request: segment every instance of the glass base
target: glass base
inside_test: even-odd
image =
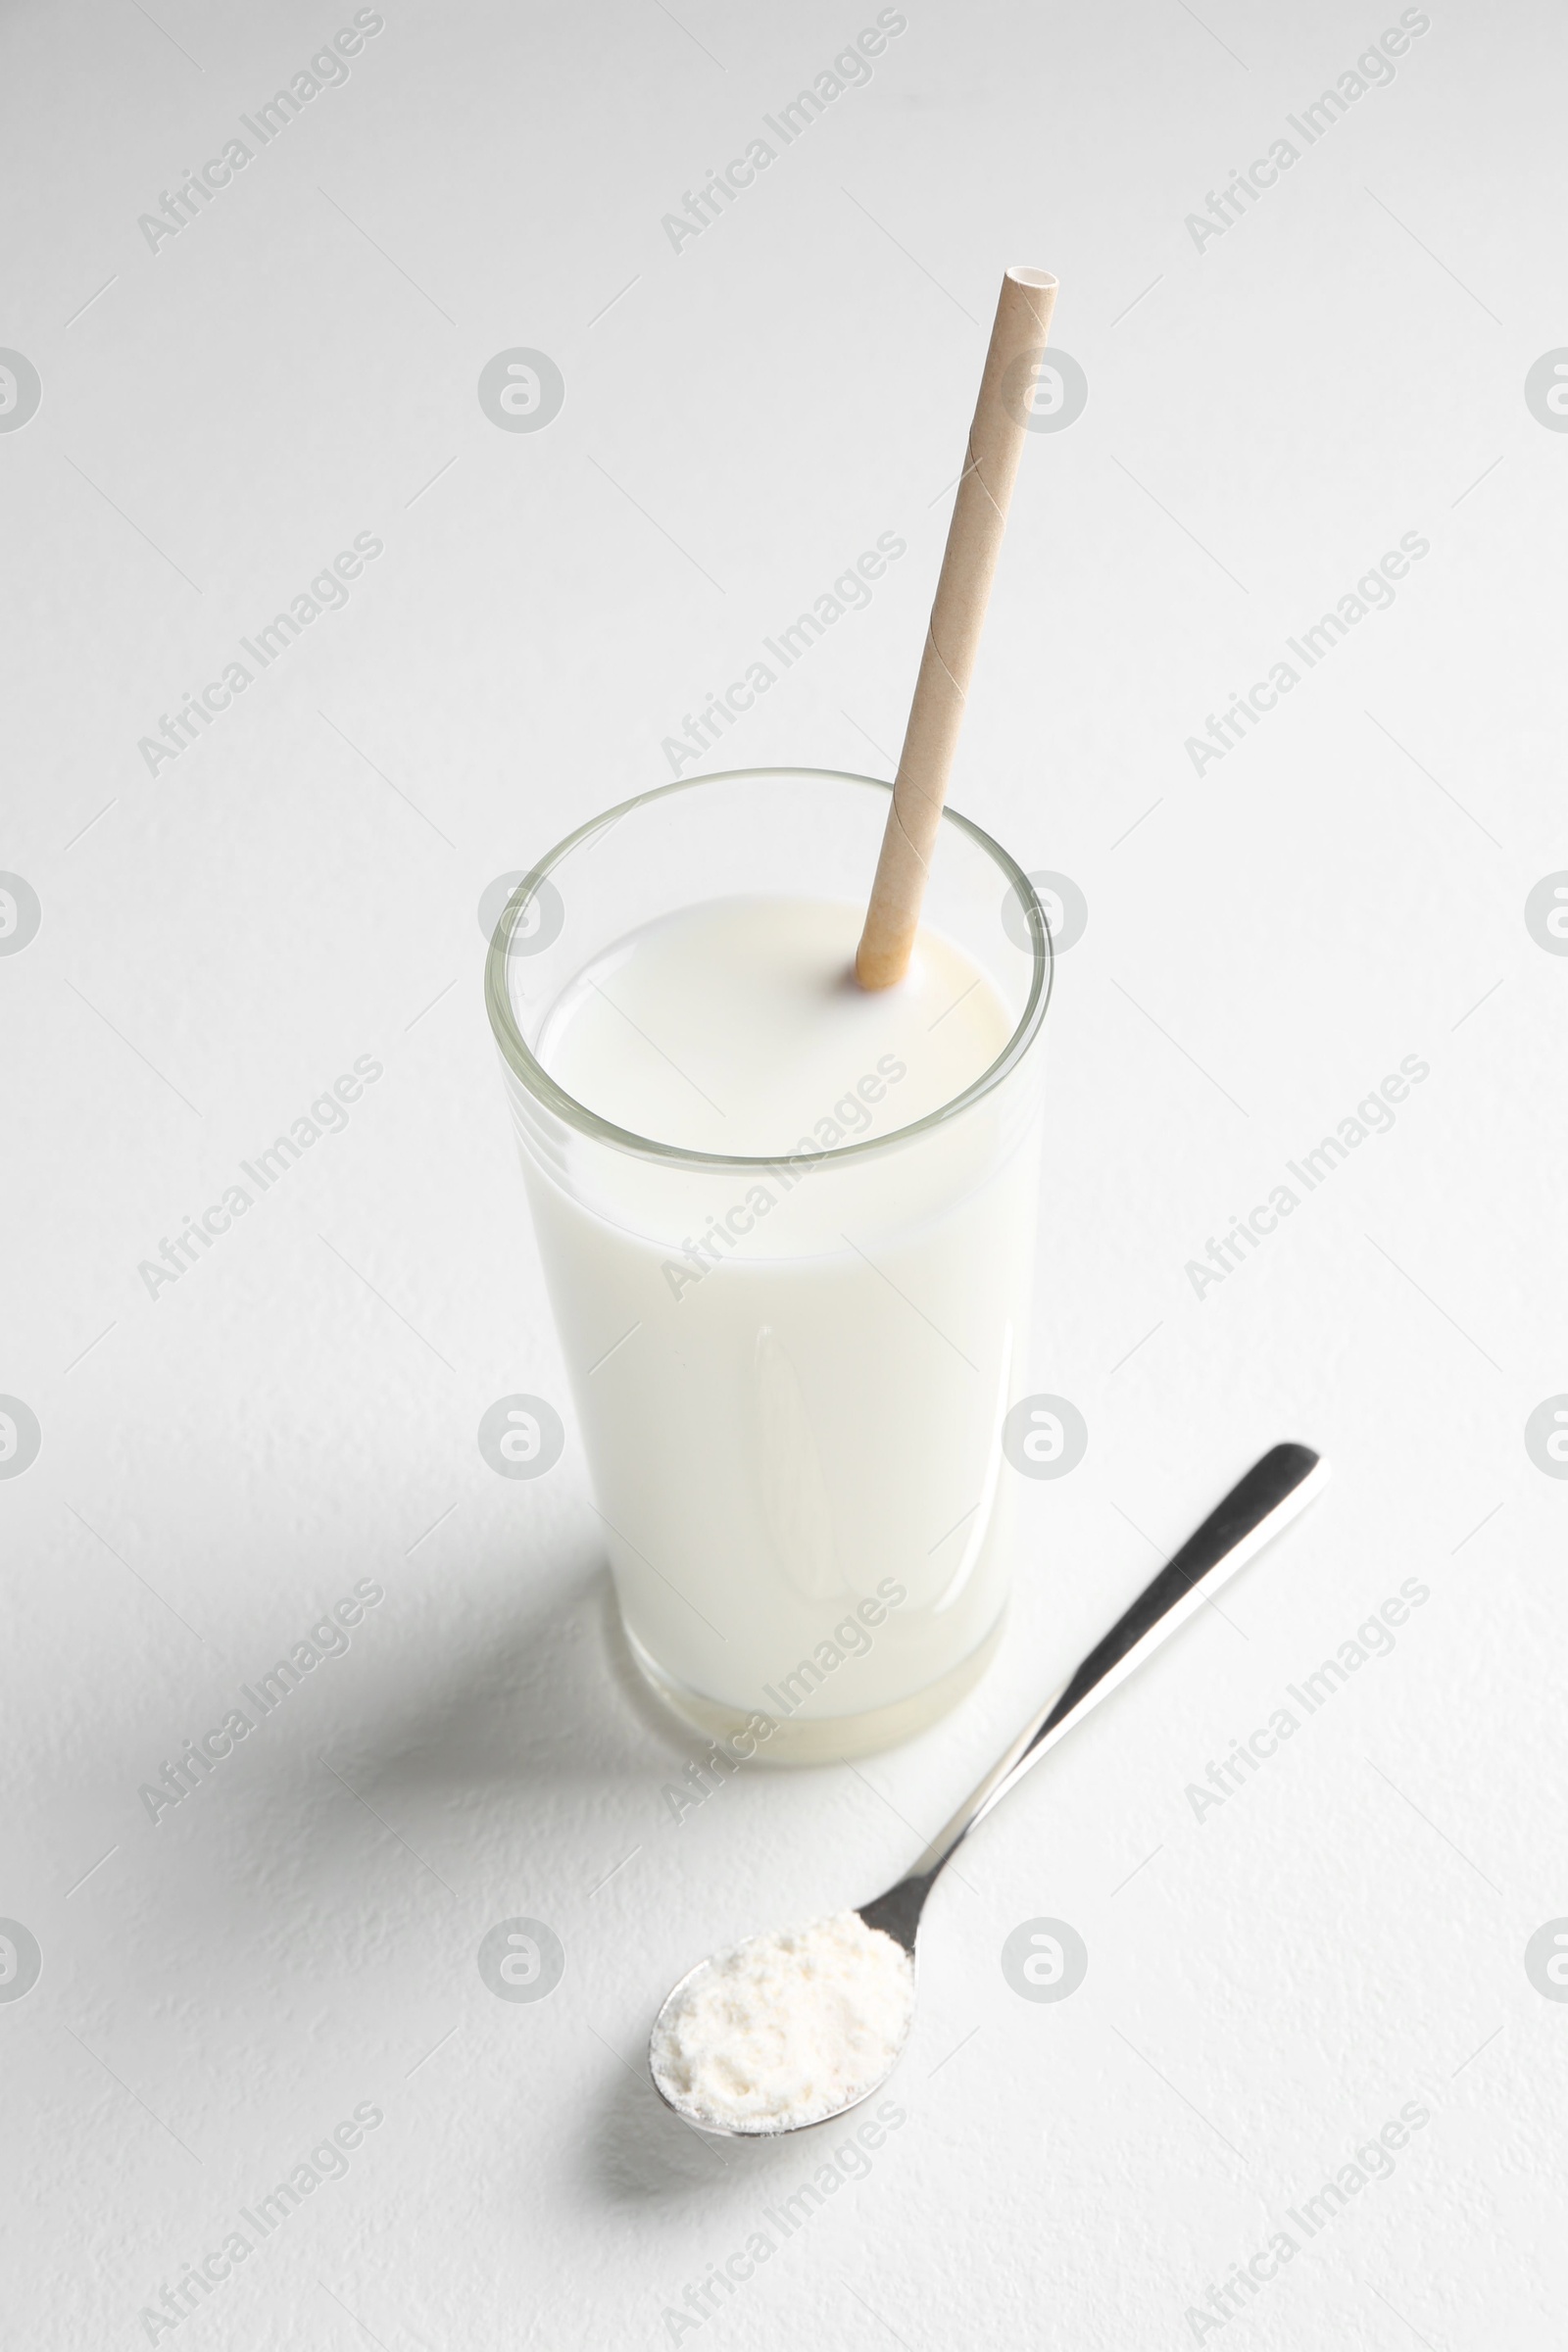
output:
[[[771,1737],[757,1742],[747,1761],[790,1765],[824,1764],[872,1753],[899,1744],[925,1730],[951,1711],[979,1683],[999,1648],[1005,1624],[1005,1609],[982,1643],[955,1668],[911,1696],[863,1713],[800,1719],[774,1717]],[[626,1641],[640,1673],[667,1709],[709,1740],[729,1742],[747,1732],[760,1710],[738,1710],[687,1688],[661,1668],[622,1621]]]

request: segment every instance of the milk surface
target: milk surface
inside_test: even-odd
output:
[[[869,995],[850,976],[862,909],[836,902],[752,897],[707,903],[657,920],[605,952],[566,987],[543,1025],[537,1054],[558,1084],[601,1118],[658,1145],[767,1163],[694,1169],[572,1136],[556,1170],[523,1155],[542,1250],[624,1613],[633,1640],[668,1678],[707,1700],[778,1719],[858,1715],[912,1698],[975,1651],[999,1619],[1007,1574],[1000,1424],[1009,1400],[1033,1247],[1037,1122],[1006,1111],[1004,1086],[933,1130],[855,1160],[822,1159],[847,1143],[891,1137],[959,1097],[1003,1054],[1014,1022],[993,982],[950,940],[923,933],[906,982]]]
[[[566,989],[545,1024],[538,1056],[562,1086],[605,1119],[658,1142],[708,1152],[769,1156],[894,1132],[951,1102],[1002,1053],[1013,1025],[993,985],[946,939],[923,934],[907,980],[892,991],[864,992],[852,975],[863,910],[834,903],[752,898],[710,902],[653,922],[595,961]],[[896,1082],[870,1087],[858,1110],[842,1102],[884,1058],[906,1065]]]

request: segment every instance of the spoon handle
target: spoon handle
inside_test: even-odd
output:
[[[963,1838],[1017,1782],[1105,1695],[1125,1679],[1314,1497],[1328,1474],[1320,1456],[1302,1445],[1277,1445],[1250,1468],[1079,1665],[1064,1689],[1030,1720],[999,1761],[932,1841],[906,1879],[859,1912],[869,1925],[883,1929],[912,1952],[916,1922],[931,1883]]]

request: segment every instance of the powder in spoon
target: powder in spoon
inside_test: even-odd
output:
[[[757,1936],[714,1957],[668,2005],[656,2027],[652,2047],[654,2071],[665,2092],[693,2120],[730,2131],[792,2129],[830,2117],[877,2085],[891,2069],[906,2035],[914,2005],[913,1962],[896,1940],[850,1910],[798,1929]]]

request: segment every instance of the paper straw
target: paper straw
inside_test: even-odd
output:
[[[886,989],[907,970],[1025,432],[1029,429],[1030,396],[1043,356],[1058,281],[1044,270],[1015,267],[1004,278],[862,935],[856,957],[856,977],[866,990]]]

